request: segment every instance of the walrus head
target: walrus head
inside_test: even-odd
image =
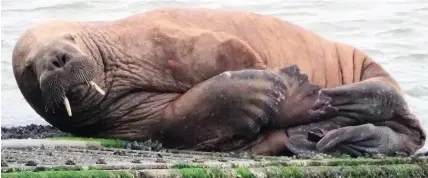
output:
[[[104,71],[103,62],[94,56],[91,50],[85,42],[82,35],[73,30],[72,25],[53,25],[42,25],[31,29],[24,33],[15,45],[12,56],[13,69],[16,81],[19,88],[25,99],[36,112],[47,122],[65,132],[76,133],[80,135],[88,135],[99,132],[105,128],[98,127],[100,119],[98,119],[98,112],[101,112],[100,104],[108,95],[99,86],[107,91],[104,85],[105,78]]]
[[[44,101],[46,105],[46,110],[53,109],[61,103],[66,107],[68,115],[72,117],[72,113],[67,95],[73,92],[78,87],[81,85],[91,85],[103,95],[104,95],[104,91],[100,89],[97,84],[91,80],[95,78],[97,73],[96,69],[97,69],[96,62],[82,52],[82,50],[78,48],[72,36],[67,35],[47,43],[38,50],[33,57],[26,61],[26,66],[31,68],[37,77],[42,95]]]

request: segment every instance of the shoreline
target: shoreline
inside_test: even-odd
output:
[[[279,156],[265,156],[253,155],[243,152],[222,153],[218,152],[205,152],[163,149],[160,143],[148,141],[144,142],[135,142],[121,140],[74,137],[49,125],[39,125],[31,124],[26,126],[2,127],[2,165],[1,169],[2,177],[56,177],[60,178],[71,177],[171,177],[238,177],[242,178],[281,177],[288,176],[297,178],[304,177],[398,177],[428,177],[428,157],[421,155],[402,157],[396,157],[380,156],[352,158],[348,157],[335,157],[321,154],[311,158],[306,158]]]
[[[60,131],[59,129],[51,125],[31,124],[23,126],[10,126],[6,127],[2,126],[1,129],[1,140],[16,139],[37,139],[62,138],[67,137],[71,138],[74,137],[72,134]],[[134,141],[132,146],[127,145],[123,145],[123,148],[140,147],[148,147],[157,148],[162,145],[156,142],[156,143],[150,140],[146,141]],[[424,156],[428,156],[428,145],[427,147],[423,147],[416,152],[415,154]],[[131,142],[130,140],[126,142]]]

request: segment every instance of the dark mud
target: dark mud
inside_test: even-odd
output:
[[[71,134],[65,133],[54,127],[50,125],[39,125],[31,124],[26,126],[6,127],[1,127],[1,139],[28,139],[26,138],[36,139],[49,138],[58,137],[71,136]]]

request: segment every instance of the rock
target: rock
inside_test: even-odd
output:
[[[8,164],[6,162],[2,161],[1,162],[1,167],[8,167]]]
[[[31,161],[26,161],[28,162],[24,165],[27,166],[37,166],[37,163],[35,161],[29,160]]]
[[[192,159],[193,162],[200,163],[204,163],[204,160],[201,158],[196,157]]]
[[[166,161],[162,158],[157,158],[155,162],[158,163],[166,163]]]
[[[142,162],[138,159],[135,159],[130,162],[132,163],[140,163]]]
[[[225,158],[222,157],[218,159],[218,161],[222,162],[226,162],[229,161]]]
[[[158,154],[155,155],[159,158],[162,158],[163,156],[162,155],[158,153]]]
[[[50,125],[41,125],[31,124],[26,126],[7,127],[9,128],[3,127],[1,127],[1,139],[25,139],[30,138],[34,139],[41,138],[49,138],[63,136],[68,136],[71,134],[65,133],[54,127]]]
[[[121,150],[116,150],[118,151],[114,151],[113,154],[114,155],[125,156],[126,155],[125,151]]]
[[[107,164],[105,160],[101,158],[97,160],[96,163],[97,164]]]
[[[70,160],[66,160],[68,161],[65,161],[65,165],[76,165],[74,161]]]
[[[386,156],[382,154],[374,154],[372,157],[372,158],[377,159],[384,159]]]

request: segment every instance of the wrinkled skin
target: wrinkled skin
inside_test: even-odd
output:
[[[47,121],[62,130],[80,136],[145,140],[149,139],[161,141],[165,147],[186,149],[224,151],[248,150],[258,154],[276,155],[283,154],[307,154],[312,151],[319,152],[340,152],[349,154],[405,152],[411,154],[425,143],[425,136],[417,119],[410,112],[397,83],[375,62],[359,50],[347,45],[326,40],[297,26],[272,17],[240,12],[200,9],[161,9],[147,12],[116,21],[91,23],[84,22],[57,21],[40,24],[27,30],[18,41],[13,52],[13,62],[15,77],[24,97],[35,111]],[[317,128],[321,138],[313,142],[306,135]],[[64,102],[66,97],[70,104],[71,114],[67,113]],[[97,91],[92,82],[104,91]]]

